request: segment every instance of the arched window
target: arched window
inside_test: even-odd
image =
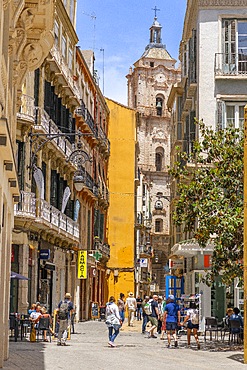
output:
[[[162,232],[163,230],[163,220],[161,219],[156,219],[155,222],[155,232]]]
[[[155,163],[156,171],[162,171],[163,164],[164,150],[162,147],[158,147],[156,150],[155,157]]]
[[[161,97],[157,97],[156,100],[156,111],[158,116],[162,116],[162,115],[163,99]]]
[[[155,163],[156,169],[156,171],[161,171],[162,169],[162,157],[161,153],[156,153]]]

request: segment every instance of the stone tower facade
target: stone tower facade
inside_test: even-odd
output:
[[[165,276],[170,246],[169,240],[170,230],[170,219],[169,204],[170,196],[168,167],[170,163],[170,140],[171,120],[170,113],[167,108],[167,101],[172,85],[178,81],[181,72],[175,67],[176,60],[171,57],[164,44],[162,44],[161,33],[162,27],[155,16],[154,21],[150,29],[150,39],[141,58],[134,63],[134,68],[130,67],[129,74],[126,76],[128,80],[128,103],[129,107],[136,109],[140,118],[137,130],[137,138],[139,146],[139,151],[138,170],[143,175],[144,183],[137,196],[142,197],[142,207],[146,206],[149,201],[149,212],[142,215],[144,228],[148,223],[149,240],[152,247],[152,272],[149,277],[151,290],[161,294],[165,294]],[[148,189],[149,199],[146,199],[145,189]],[[142,208],[138,211],[142,212]]]

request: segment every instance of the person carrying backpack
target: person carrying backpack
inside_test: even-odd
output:
[[[142,334],[145,334],[146,330],[146,326],[149,320],[149,315],[150,315],[152,311],[151,309],[151,305],[149,303],[150,298],[149,296],[145,296],[145,298],[142,303],[142,309],[143,315],[142,320],[143,318],[142,325]]]
[[[197,343],[197,348],[200,349],[200,345],[198,335],[197,333],[199,328],[199,312],[198,310],[195,302],[190,302],[190,306],[188,310],[187,311],[186,316],[182,324],[180,325],[184,326],[184,325],[188,320],[187,331],[187,342],[188,346],[190,346],[191,332],[193,332],[193,334]]]
[[[57,345],[62,345],[66,346],[67,334],[68,329],[70,325],[70,316],[73,310],[73,304],[71,300],[71,295],[70,293],[66,293],[64,299],[65,300],[60,301],[58,305],[57,311],[57,315],[59,323],[59,327]]]

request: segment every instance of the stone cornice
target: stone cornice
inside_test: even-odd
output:
[[[199,7],[220,7],[222,8],[227,6],[230,7],[246,7],[247,5],[247,0],[198,0],[198,3]]]

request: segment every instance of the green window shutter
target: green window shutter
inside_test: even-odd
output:
[[[34,75],[34,104],[37,108],[39,105],[39,94],[40,78],[40,70],[38,69],[36,69]]]
[[[217,101],[216,116],[216,129],[220,129],[218,130],[225,128],[225,102],[220,100]]]
[[[100,214],[100,234],[99,236],[101,241],[105,240],[104,239],[104,226],[105,216],[104,214]]]
[[[50,193],[50,204],[55,207],[57,207],[57,174],[56,170],[51,170],[51,176]]]
[[[18,180],[20,190],[24,190],[25,174],[25,143],[23,142],[17,141],[17,162]]]

